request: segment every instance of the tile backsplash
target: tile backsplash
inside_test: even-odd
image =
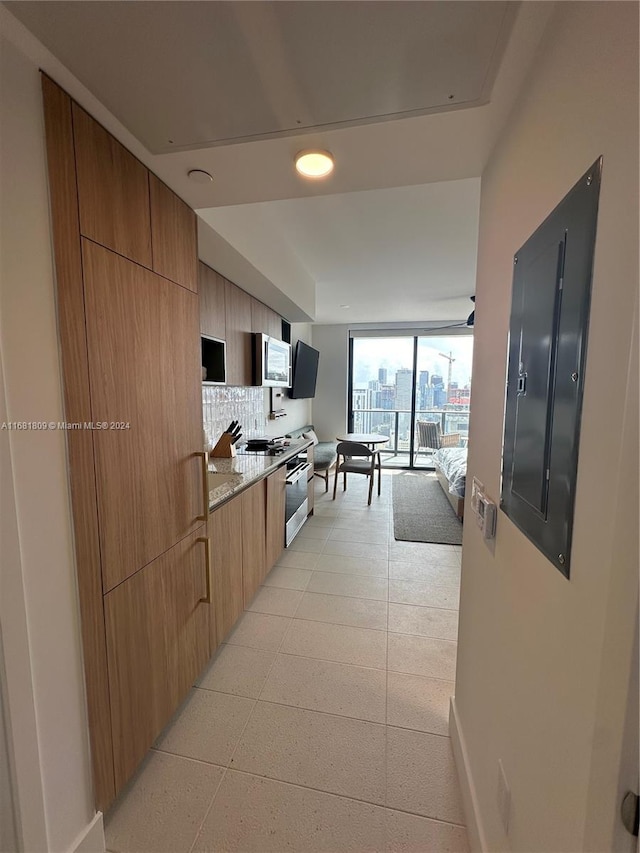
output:
[[[232,420],[236,420],[241,424],[243,438],[249,438],[264,435],[266,427],[265,408],[265,397],[263,387],[202,386],[203,406],[203,428],[211,445],[215,444],[220,436],[229,425]]]

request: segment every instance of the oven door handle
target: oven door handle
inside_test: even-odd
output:
[[[311,468],[311,463],[307,462],[305,463],[301,463],[289,472],[285,481],[287,485],[292,485],[299,481],[304,475],[305,477],[307,473]]]

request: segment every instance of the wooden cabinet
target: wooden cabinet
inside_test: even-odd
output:
[[[212,648],[220,644],[229,632],[243,611],[244,601],[243,596],[242,504],[241,500],[242,496],[238,496],[211,513],[209,517],[208,529],[211,546],[211,568],[213,580],[213,594],[215,613],[216,632]]]
[[[251,300],[252,324],[252,331],[266,334],[272,337],[282,339],[282,322],[280,317],[277,313],[260,301],[252,297]]]
[[[266,572],[266,544],[265,540],[266,504],[266,488],[265,481],[261,480],[241,494],[242,532],[242,539],[243,555],[242,559],[243,571],[243,594],[244,608],[247,608],[264,579]]]
[[[155,272],[197,293],[197,284],[198,272],[196,218],[192,209],[161,181],[155,175],[149,174],[149,187],[152,245],[152,267]]]
[[[132,774],[187,693],[208,659],[210,652],[208,605],[202,601],[206,594],[206,564],[204,543],[198,540],[205,530],[203,526],[105,596],[105,619],[113,732],[113,749],[116,789],[120,789]]]
[[[202,422],[197,295],[93,243],[83,240],[84,287],[92,421],[108,425],[106,429],[93,429],[103,588],[106,592],[160,555],[204,521],[201,460]]]
[[[152,265],[148,169],[79,106],[74,103],[72,109],[76,164],[80,231],[82,235],[148,268]]]
[[[252,384],[252,346],[251,333],[252,327],[251,304],[251,296],[225,279],[226,356],[227,378],[227,385],[242,386],[248,386]]]
[[[268,308],[269,312],[269,322],[268,326],[269,330],[268,334],[282,341],[282,319],[280,315]]]
[[[203,506],[202,469],[202,414],[195,215],[130,153],[44,74],[43,94],[54,242],[66,421],[93,424],[93,428],[69,432],[69,460],[88,715],[96,808],[106,810],[189,690],[217,643],[212,606],[201,600],[207,593],[206,547],[202,540],[208,507]],[[241,545],[239,530],[234,541],[226,527],[222,539]],[[242,566],[239,562],[239,601],[242,609]]]
[[[266,570],[269,571],[279,558],[284,550],[285,522],[285,513],[286,467],[282,466],[266,478]]]
[[[225,280],[221,275],[200,261],[198,267],[198,282],[200,305],[200,328],[202,334],[222,340],[226,340],[226,317]]]

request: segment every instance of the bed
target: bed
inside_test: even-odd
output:
[[[467,448],[440,448],[434,452],[433,457],[435,472],[442,488],[458,517],[462,522],[464,513],[464,501],[466,480]]]

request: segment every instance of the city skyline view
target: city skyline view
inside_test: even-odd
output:
[[[368,382],[378,379],[378,371],[386,368],[389,383],[399,369],[413,369],[413,337],[384,337],[378,338],[354,338],[353,388],[367,388]],[[446,378],[448,370],[448,362],[439,353],[451,354],[455,360],[452,366],[452,381],[461,386],[466,386],[471,384],[473,341],[473,335],[459,336],[418,337],[418,371],[427,370],[432,375],[440,375]]]
[[[427,448],[420,445],[419,421],[426,421],[437,424],[438,431],[449,436],[454,445],[463,448],[467,446],[473,347],[473,336],[467,335],[414,338],[410,336],[353,339],[351,417],[351,430],[360,433],[374,432],[388,436],[389,442],[382,452],[385,464],[432,467],[431,455],[437,446]],[[414,373],[414,356],[417,368]]]

